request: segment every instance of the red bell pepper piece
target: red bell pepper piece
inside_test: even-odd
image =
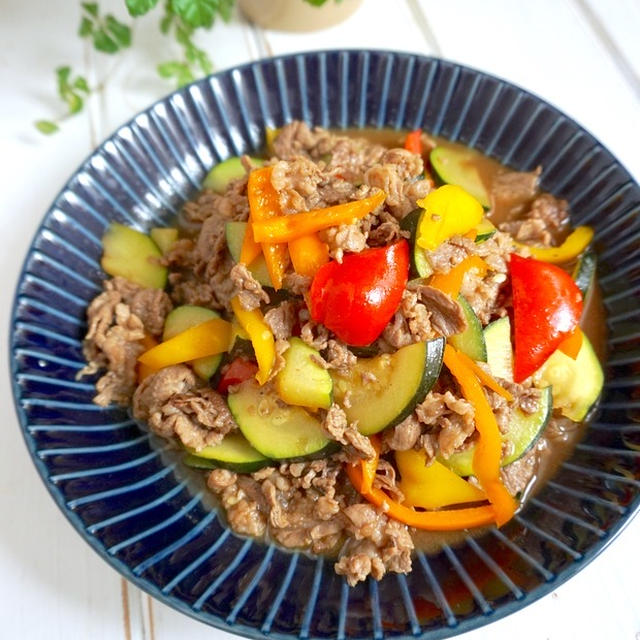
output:
[[[417,129],[407,134],[405,139],[404,148],[409,151],[416,154],[421,155],[422,151],[422,144],[421,139],[422,131],[421,129]]]
[[[399,306],[408,277],[409,263],[409,247],[406,240],[401,240],[389,246],[364,250],[360,253],[346,255],[341,263],[331,261],[320,267],[315,276],[310,289],[310,312],[314,321],[322,323],[346,343],[357,346],[364,346],[373,342],[381,333]]]
[[[530,258],[523,258],[513,253],[510,258],[510,268],[513,303],[514,327],[514,381],[520,382],[533,374],[574,330],[578,326],[582,312],[583,301],[581,293],[570,275],[555,265]]]
[[[258,365],[252,361],[241,357],[237,357],[223,368],[221,377],[217,387],[218,393],[227,393],[230,386],[237,385],[255,376],[258,370]]]

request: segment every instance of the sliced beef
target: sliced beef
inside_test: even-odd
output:
[[[166,438],[175,436],[186,446],[196,450],[218,444],[226,434],[237,427],[224,399],[210,387],[196,387],[196,377],[186,365],[174,365],[163,369],[148,377],[138,386],[133,398],[133,413],[135,418],[146,422],[153,431]]]
[[[537,194],[537,185],[541,169],[539,168],[532,172],[507,172],[499,174],[493,179],[491,191],[492,212],[497,220],[513,219],[522,213]]]
[[[467,323],[462,308],[458,302],[438,289],[427,285],[419,284],[415,285],[409,285],[409,290],[416,292],[418,299],[426,308],[430,315],[430,322],[434,329],[441,335],[446,337],[463,332],[467,327]]]
[[[437,435],[438,448],[441,455],[446,458],[463,446],[466,441],[475,431],[474,414],[473,406],[465,400],[457,397],[447,390],[443,393],[431,391],[422,403],[417,406],[415,413],[417,418],[424,426],[439,427]]]
[[[234,296],[238,296],[240,304],[244,309],[250,311],[260,308],[262,303],[268,304],[270,300],[268,295],[246,266],[242,262],[234,265],[230,272],[230,277],[235,287]]]
[[[357,357],[349,350],[345,344],[337,340],[331,339],[327,342],[326,359],[328,367],[344,375],[348,374],[357,361]]]
[[[367,233],[363,232],[359,223],[356,223],[348,225],[344,224],[337,227],[333,227],[320,234],[323,241],[328,244],[330,256],[341,263],[343,259],[344,253],[358,253],[367,248]]]
[[[357,428],[357,424],[350,424],[344,411],[340,406],[334,403],[328,410],[323,421],[323,427],[330,437],[346,447],[359,458],[370,460],[374,458],[376,453],[368,437],[362,435]]]
[[[91,302],[87,311],[88,330],[83,345],[83,349],[88,365],[80,374],[94,373],[102,369],[108,370],[96,383],[97,394],[94,398],[94,403],[104,406],[113,403],[128,405],[136,385],[136,370],[137,358],[145,350],[141,342],[146,333],[160,333],[165,316],[172,305],[163,291],[144,289],[122,278],[117,277],[104,282],[104,291]],[[143,303],[146,299],[158,315],[156,318],[150,316]],[[146,324],[140,316],[133,312],[132,306],[142,315]]]
[[[421,434],[421,428],[420,423],[413,412],[403,421],[394,427],[383,432],[383,439],[386,446],[390,449],[396,451],[403,451],[412,449],[416,444]]]
[[[345,576],[349,585],[353,586],[370,576],[379,581],[387,572],[408,573],[411,569],[411,555],[414,545],[407,526],[396,521],[388,519],[384,514],[377,512],[372,505],[359,503],[350,505],[342,511],[347,520],[346,529],[350,535],[335,566],[336,573]]]
[[[278,305],[268,310],[264,316],[265,321],[271,329],[276,339],[287,340],[293,335],[293,329],[297,322],[298,316],[298,304],[291,300],[284,300]]]

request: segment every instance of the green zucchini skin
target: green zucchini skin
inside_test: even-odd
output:
[[[232,257],[236,263],[240,261],[241,250],[245,233],[246,233],[247,223],[238,221],[230,221],[225,224],[225,235],[227,246]],[[273,286],[269,275],[264,257],[261,253],[248,267],[254,278],[264,287],[271,287]]]
[[[291,337],[289,341],[289,347],[283,355],[284,366],[275,377],[275,386],[281,398],[288,404],[316,409],[321,408],[328,409],[333,401],[333,381],[328,371],[315,360],[314,356],[320,357],[319,352],[297,337]]]
[[[371,435],[398,424],[412,413],[417,405],[422,401],[438,379],[441,368],[445,342],[443,337],[426,342],[417,343],[403,347],[393,354],[383,354],[373,358],[359,359],[347,377],[333,373],[334,383],[334,398],[343,408],[350,423],[357,421],[359,431],[365,435]],[[366,382],[366,373],[373,373],[377,378],[372,382]],[[345,403],[347,392],[350,401]]]
[[[246,172],[240,157],[231,157],[215,166],[208,173],[203,182],[203,187],[208,188],[217,193],[223,194],[232,180],[245,176]],[[251,158],[253,165],[259,167],[263,165],[265,161],[255,158]]]
[[[435,147],[430,153],[429,159],[431,166],[437,177],[442,183],[459,185],[477,200],[487,210],[490,206],[490,199],[488,191],[481,179],[477,170],[473,165],[473,158],[479,153],[471,149],[457,149],[445,147]]]
[[[583,296],[583,300],[586,300],[594,285],[597,268],[597,257],[595,251],[589,246],[578,259],[573,272],[572,276],[576,284],[580,290]]]
[[[199,451],[190,450],[183,456],[183,462],[191,467],[201,469],[208,469],[223,468],[241,473],[249,473],[274,463],[271,459],[264,456],[251,446],[241,433],[236,431],[228,434],[218,445],[205,447]]]
[[[512,443],[512,452],[501,460],[501,466],[504,467],[525,455],[540,437],[548,423],[553,411],[553,399],[550,387],[542,388],[538,409],[535,413],[528,415],[517,408],[512,414],[509,429],[506,433],[501,435],[502,443]],[[473,457],[475,450],[475,445],[460,452],[452,454],[448,459],[438,458],[443,464],[460,476],[466,476],[473,475]]]
[[[560,410],[562,414],[574,421],[579,422],[585,419],[598,400],[602,391],[604,380],[604,374],[599,360],[587,336],[583,332],[583,341],[579,352],[575,360],[557,349],[533,376],[535,386],[543,386],[550,385],[553,389],[553,407]]]
[[[229,394],[228,399],[229,408],[242,433],[250,444],[265,457],[281,461],[303,459],[335,451],[336,443],[327,436],[319,420],[301,407],[286,405],[282,403],[273,389],[268,386],[260,387],[253,381],[247,381],[241,385],[236,392]]]
[[[463,296],[459,295],[457,300],[461,307],[465,316],[467,323],[467,328],[464,332],[450,336],[449,341],[457,350],[461,351],[474,360],[485,362],[487,361],[487,351],[483,329],[481,324],[475,313],[469,304]]]
[[[417,244],[417,235],[421,219],[424,213],[424,209],[418,208],[409,213],[401,220],[400,225],[401,229],[409,232],[410,236],[409,240],[410,244],[410,279],[427,277],[433,274],[433,269],[429,263],[424,249]]]
[[[485,343],[487,355],[487,362],[494,377],[513,382],[513,352],[511,342],[511,326],[509,317],[506,316],[494,321],[485,327],[484,332]]]

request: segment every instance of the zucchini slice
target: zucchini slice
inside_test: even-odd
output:
[[[474,311],[463,296],[459,295],[457,299],[462,308],[467,324],[467,329],[461,333],[450,336],[448,340],[455,348],[469,356],[472,360],[486,362],[487,360],[487,350],[482,326]]]
[[[427,277],[433,274],[433,270],[426,256],[425,250],[417,244],[417,233],[424,210],[419,208],[409,213],[401,220],[400,225],[401,229],[410,232],[410,271],[409,278],[414,278]]]
[[[417,343],[403,347],[393,354],[384,354],[368,359],[359,359],[346,378],[334,373],[334,395],[336,400],[343,408],[350,423],[357,421],[359,431],[365,435],[370,435],[396,425],[406,418],[424,398],[437,380],[440,373],[444,349],[444,338],[440,338],[425,342]],[[348,392],[348,403],[344,402]]]
[[[247,173],[242,163],[240,157],[231,157],[215,166],[209,172],[203,182],[203,187],[208,188],[217,193],[223,194],[232,180],[242,177]],[[265,161],[255,158],[251,158],[252,163],[256,166],[262,166]]]
[[[192,468],[207,469],[223,468],[242,473],[249,473],[257,470],[272,463],[270,459],[264,456],[251,446],[242,433],[236,431],[226,435],[218,445],[205,447],[199,451],[189,449],[183,458],[183,462]]]
[[[313,409],[320,408],[328,409],[332,405],[333,393],[333,381],[328,371],[315,359],[320,357],[318,351],[308,345],[299,338],[294,337],[289,340],[289,347],[283,356],[285,362],[284,366],[275,378],[275,386],[282,400],[290,405],[308,407]]]
[[[575,282],[582,294],[585,301],[593,286],[595,279],[597,267],[597,259],[595,251],[589,247],[582,254],[578,259],[572,275]]]
[[[160,249],[148,235],[119,223],[113,222],[108,228],[102,238],[103,253],[101,261],[101,266],[106,273],[112,276],[120,276],[143,287],[164,289],[167,279],[167,268],[161,265],[159,261],[162,256]]]
[[[542,389],[537,411],[532,414],[526,414],[519,409],[515,410],[512,415],[508,431],[500,436],[504,444],[510,443],[511,452],[501,460],[501,466],[503,467],[519,459],[533,446],[544,430],[551,416],[553,408],[553,400],[550,386]],[[454,454],[447,459],[438,459],[446,466],[460,476],[466,476],[473,475],[473,457],[476,445]]]
[[[551,385],[553,392],[553,407],[559,409],[563,415],[574,421],[579,422],[583,420],[597,401],[603,388],[604,376],[600,362],[587,336],[583,333],[583,342],[576,359],[574,360],[559,350],[555,351],[534,375],[534,382],[536,386],[541,386]]]
[[[177,228],[167,228],[155,227],[150,230],[150,238],[154,241],[161,251],[163,255],[167,253],[178,238],[179,233]]]
[[[488,190],[481,177],[476,167],[477,159],[483,156],[473,149],[462,149],[447,147],[436,147],[431,152],[429,157],[431,165],[437,177],[444,183],[457,185],[461,187],[478,200],[485,209],[490,208],[490,199]]]
[[[476,228],[477,234],[475,241],[477,243],[483,242],[493,236],[497,231],[497,229],[493,223],[489,219],[485,217]]]
[[[328,438],[319,420],[302,408],[283,404],[275,392],[267,386],[259,387],[253,380],[242,384],[237,391],[228,395],[228,404],[232,414],[248,442],[263,455],[274,460],[291,460],[319,454],[333,449],[335,442]]]
[[[511,342],[511,329],[509,316],[505,316],[489,324],[484,330],[484,334],[488,364],[493,377],[500,378],[512,382],[513,380],[513,354]]]
[[[233,259],[236,263],[240,261],[241,251],[244,237],[247,227],[247,222],[242,222],[232,221],[225,224],[225,235],[228,249]],[[261,253],[248,267],[254,278],[263,286],[273,287],[265,262],[264,257]]]
[[[185,305],[174,308],[166,317],[163,332],[163,342],[188,329],[211,319],[220,317],[218,313],[208,308],[190,305]],[[209,380],[219,367],[223,354],[215,354],[217,355],[207,356],[190,361],[195,373],[203,380]]]

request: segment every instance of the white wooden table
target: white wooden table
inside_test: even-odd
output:
[[[236,13],[231,24],[217,24],[212,32],[199,39],[220,69],[268,55],[312,49],[355,47],[384,48],[438,55],[491,72],[530,89],[562,109],[593,133],[640,179],[640,0],[538,0],[526,3],[503,0],[365,0],[358,12],[342,25],[311,34],[289,34],[257,29]],[[60,132],[49,139],[33,131],[32,121],[57,114],[59,107],[54,96],[53,67],[69,62],[96,84],[113,61],[93,51],[75,35],[80,4],[71,0],[32,0],[17,3],[4,0],[0,25],[0,179],[0,256],[2,325],[1,362],[7,363],[7,336],[10,305],[22,259],[39,221],[61,186],[86,155],[120,124],[172,88],[154,74],[155,64],[170,57],[165,40],[157,33],[157,15],[138,21],[135,34],[137,44],[112,71],[104,92],[91,98],[88,110],[66,122]],[[0,444],[0,638],[38,640],[101,639],[148,640],[232,638],[164,606],[126,582],[79,538],[49,497],[26,453],[13,407],[6,363],[0,385],[5,415]],[[602,555],[568,583],[516,615],[460,637],[467,639],[640,639],[640,518],[636,518]],[[100,5],[127,19],[122,0],[111,0]]]

